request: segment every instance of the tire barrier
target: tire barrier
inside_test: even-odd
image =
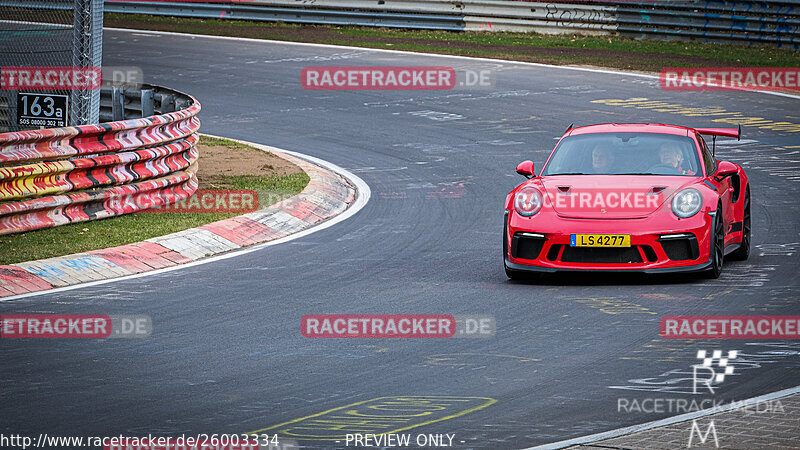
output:
[[[333,219],[351,208],[358,198],[369,198],[369,187],[357,188],[358,182],[352,174],[339,172],[333,168],[308,161],[285,153],[281,150],[252,143],[245,144],[262,149],[299,166],[311,179],[301,193],[257,211],[170,234],[112,248],[95,250],[76,254],[0,266],[0,298],[142,273],[182,265],[249,246],[278,240]]]
[[[192,195],[197,189],[197,150],[200,103],[190,96],[159,87],[142,86],[143,98],[153,98],[152,90],[163,93],[163,99],[170,99],[158,108],[144,107],[161,113],[147,117],[83,126],[23,131],[0,134],[0,235],[21,232],[125,214],[182,200]],[[177,104],[180,109],[169,112],[162,111]]]

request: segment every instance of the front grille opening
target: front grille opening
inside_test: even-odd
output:
[[[511,253],[513,258],[530,259],[537,259],[542,249],[546,239],[544,238],[526,236],[520,233],[515,233],[512,239]]]
[[[583,263],[643,263],[642,259],[637,247],[619,248],[587,247],[577,247],[565,246],[562,258],[562,262]]]
[[[656,262],[658,259],[656,254],[654,250],[651,246],[647,245],[642,245],[641,248],[643,251],[648,262]]]
[[[550,248],[547,255],[547,259],[554,262],[557,261],[560,250],[562,246],[561,244],[555,244],[550,247]]]
[[[696,237],[691,237],[676,239],[658,239],[661,245],[668,258],[673,261],[680,261],[693,260],[699,258],[699,249]]]

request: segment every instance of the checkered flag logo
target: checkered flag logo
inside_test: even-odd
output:
[[[713,371],[714,363],[717,360],[717,367],[724,369],[721,373],[715,373],[714,382],[719,383],[724,381],[726,375],[731,375],[734,371],[734,367],[728,364],[730,360],[736,359],[738,355],[738,351],[735,350],[727,352],[727,357],[723,359],[721,350],[714,350],[711,356],[708,357],[706,350],[699,350],[697,354],[697,359],[702,359],[702,367],[708,368]]]

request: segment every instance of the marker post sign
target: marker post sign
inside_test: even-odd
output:
[[[69,95],[58,95],[42,93],[24,93],[20,92],[17,97],[17,123],[22,129],[39,127],[48,128],[63,127],[68,126],[69,122],[68,118],[69,112]]]

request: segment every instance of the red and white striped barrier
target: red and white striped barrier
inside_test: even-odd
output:
[[[365,192],[357,191],[353,182],[341,174],[300,158],[282,152],[277,149],[250,144],[268,151],[297,165],[309,175],[310,181],[301,193],[261,210],[160,237],[112,248],[29,262],[0,266],[0,298],[137,274],[189,263],[247,246],[277,240],[310,228],[344,213],[356,200],[357,196],[369,197],[368,187],[364,186]]]
[[[139,205],[159,206],[187,198],[197,189],[196,166],[200,104],[194,98],[175,92],[191,104],[186,108],[178,111],[137,119],[82,126],[4,133],[0,134],[0,235],[26,231],[129,213],[142,209]],[[123,205],[109,200],[121,196],[140,197],[143,201]]]

